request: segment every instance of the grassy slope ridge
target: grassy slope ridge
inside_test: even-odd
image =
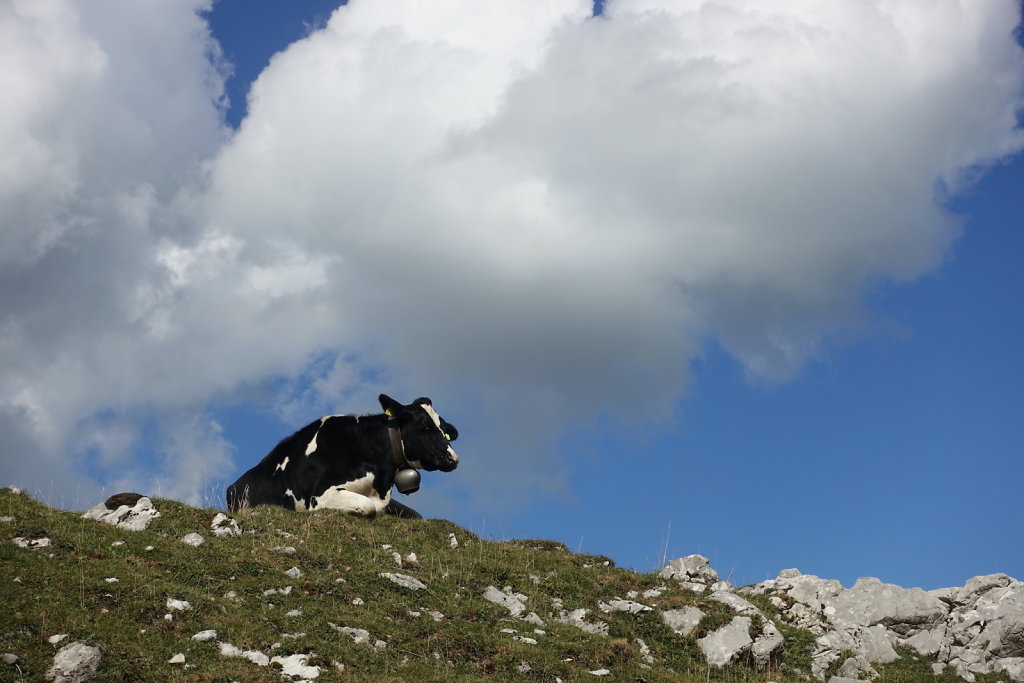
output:
[[[305,653],[322,669],[318,681],[341,680],[601,680],[587,672],[608,668],[611,680],[673,680],[778,681],[801,680],[798,669],[808,667],[812,636],[781,626],[787,641],[786,658],[766,673],[740,664],[722,670],[708,669],[695,639],[729,620],[731,613],[720,604],[670,585],[657,599],[637,599],[658,609],[641,615],[599,612],[598,602],[665,585],[657,576],[616,569],[604,557],[573,554],[554,541],[488,541],[444,520],[358,519],[327,510],[304,514],[263,506],[236,515],[244,534],[218,539],[209,530],[216,510],[199,510],[171,500],[153,499],[161,514],[145,531],[132,532],[46,506],[5,489],[0,492],[0,652],[18,655],[16,666],[0,662],[0,680],[42,680],[59,646],[47,642],[56,633],[100,647],[104,658],[94,681],[286,681],[277,665],[261,667],[245,659],[221,656],[218,641],[271,656]],[[545,620],[542,632],[481,597],[490,584],[527,595],[526,608]],[[560,598],[566,610],[585,608],[609,625],[609,638],[551,621],[552,598]],[[691,637],[680,637],[662,623],[658,610],[696,605],[709,614]],[[883,680],[959,680],[951,676],[933,677],[925,663],[907,660],[883,671]],[[362,629],[388,645],[379,650],[339,632],[332,625]],[[380,575],[386,572],[407,574],[426,584],[427,590],[406,589]],[[14,537],[52,539],[49,547],[30,550],[13,544]],[[216,641],[198,642],[190,637],[209,628],[217,631]],[[179,540],[193,531],[207,538],[198,548]],[[394,553],[416,553],[418,563],[395,564]],[[656,660],[646,669],[638,638],[644,641]],[[188,600],[191,610],[171,611],[167,599]],[[184,653],[186,665],[167,663],[176,653]],[[284,573],[294,566],[302,572],[297,579]],[[758,605],[774,617],[770,604]],[[452,532],[461,545],[451,548]]]

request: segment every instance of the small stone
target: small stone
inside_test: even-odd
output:
[[[48,642],[51,644],[57,644],[68,638],[68,634],[57,634],[48,638]]]
[[[270,662],[269,657],[261,652],[249,650],[244,651],[228,643],[219,642],[219,653],[223,656],[244,658],[259,666],[268,666]]]
[[[705,615],[701,610],[695,607],[688,606],[680,609],[668,610],[661,613],[663,622],[678,634],[685,636],[690,635]]]
[[[302,611],[298,609],[293,609],[286,613],[287,618],[288,617],[298,617],[302,615]]]
[[[449,544],[452,549],[456,549],[459,548],[459,543],[454,533],[449,533],[448,538],[449,536]]]
[[[115,583],[119,582],[119,579],[115,577],[109,577],[104,579],[105,582],[110,583]]]
[[[533,669],[526,661],[521,661],[519,665],[515,668],[521,673],[527,673]]]
[[[321,674],[321,669],[317,666],[309,665],[308,661],[310,657],[316,655],[306,654],[294,654],[286,657],[274,656],[270,661],[281,666],[283,674],[292,678],[311,679],[317,678]]]
[[[235,520],[222,513],[218,512],[213,519],[211,525],[211,530],[214,535],[218,537],[227,537],[241,535],[242,532]]]
[[[186,544],[197,547],[205,543],[205,539],[201,535],[197,533],[191,533],[181,538],[181,541]]]
[[[602,602],[597,603],[602,612],[624,611],[634,615],[652,611],[651,607],[630,600],[612,599],[608,603]]]
[[[291,578],[296,579],[300,578],[302,576],[302,572],[297,567],[293,567],[288,570],[284,572],[284,573]]]
[[[53,680],[71,682],[85,681],[92,677],[99,667],[102,656],[100,649],[82,642],[75,642],[64,646],[56,654],[51,667],[46,674],[47,680]]]
[[[198,632],[191,637],[191,640],[202,642],[206,642],[215,639],[217,635],[217,631],[212,629]]]
[[[192,605],[187,601],[172,598],[168,598],[166,602],[166,607],[173,611],[186,611],[192,609]]]
[[[522,616],[522,620],[535,625],[542,627],[546,625],[544,621],[534,612],[530,612],[530,613],[523,617]]]
[[[428,587],[416,578],[403,574],[385,573],[381,573],[380,576],[384,577],[401,586],[414,590],[420,590],[425,589]]]
[[[154,546],[150,545],[144,548],[145,551],[148,552],[154,550]]]
[[[126,542],[118,540],[120,541],[115,541],[110,545],[113,547],[117,547],[125,545],[125,543]]]
[[[598,669],[587,672],[592,675],[597,676],[607,676],[611,674],[610,670],[606,669]]]
[[[5,664],[12,665],[19,661],[19,657],[12,653],[4,653],[0,658]]]
[[[515,617],[520,616],[525,610],[525,606],[524,602],[528,597],[521,594],[515,593],[511,587],[506,587],[504,591],[499,591],[495,586],[488,586],[485,590],[482,597],[491,602],[502,606],[509,610],[510,614]]]
[[[360,606],[364,604],[365,604],[362,598],[356,597],[351,601],[352,605],[356,606]]]
[[[176,653],[167,663],[174,664],[185,664],[185,655],[182,653]]]

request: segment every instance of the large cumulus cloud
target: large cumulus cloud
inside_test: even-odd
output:
[[[15,50],[30,88],[0,134],[22,145],[4,168],[21,179],[2,201],[19,227],[5,235],[4,283],[22,284],[4,312],[6,414],[31,414],[33,439],[63,453],[69,436],[44,425],[86,419],[98,433],[126,433],[148,411],[174,412],[226,464],[231,448],[201,414],[210,398],[238,395],[270,378],[309,378],[272,398],[296,415],[315,408],[364,409],[377,389],[446,395],[475,421],[491,458],[469,478],[510,480],[506,454],[529,460],[554,447],[565,425],[613,411],[629,419],[667,414],[686,387],[688,365],[707,339],[718,338],[755,378],[790,379],[834,335],[864,326],[863,293],[879,281],[910,281],[942,263],[959,227],[942,202],[981,168],[1020,149],[1021,53],[1011,34],[1020,12],[1014,2],[873,3],[612,0],[600,18],[581,0],[518,2],[499,6],[461,1],[354,0],[308,37],[276,55],[251,89],[248,118],[221,148],[216,106],[221,76],[209,60],[217,52],[193,10],[168,2],[160,39],[145,32],[156,20],[140,15],[93,27],[57,1],[64,35],[51,41],[39,30]],[[168,52],[142,64],[130,56],[148,39]],[[4,25],[38,24],[15,4]]]

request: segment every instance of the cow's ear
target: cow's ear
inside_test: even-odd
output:
[[[420,397],[413,402],[414,405],[423,405],[432,406],[432,402],[430,398],[426,397]]]
[[[458,431],[454,426],[447,422],[442,419],[441,421],[442,425],[442,429],[449,441],[455,441],[458,437]]]
[[[379,394],[379,401],[386,414],[392,417],[397,417],[400,413],[403,407],[401,404],[385,394]]]

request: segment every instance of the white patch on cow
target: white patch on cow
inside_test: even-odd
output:
[[[366,475],[353,481],[330,487],[312,501],[312,508],[325,508],[341,510],[347,513],[368,517],[373,517],[382,513],[390,501],[391,495],[389,490],[382,500],[373,486],[374,476],[371,472]]]
[[[277,471],[283,471],[286,467],[289,461],[289,457],[287,455],[282,462],[278,464],[274,471],[271,475],[276,475]]]
[[[301,499],[297,498],[290,488],[285,491],[285,495],[290,496],[293,501],[295,511],[303,511],[306,509],[305,502]]]
[[[326,416],[321,418],[320,422],[320,426],[307,446],[305,453],[306,457],[310,455],[317,450],[317,437],[319,433],[320,429],[324,424],[331,416]]]
[[[444,433],[441,427],[440,418],[431,405],[421,404],[421,406],[431,418],[436,426],[444,435],[447,440],[448,435]],[[459,460],[457,455],[449,443],[448,448],[448,452],[452,459],[457,462]],[[419,469],[420,465],[416,462],[413,466]]]
[[[421,404],[420,407],[424,409],[433,421],[436,427],[440,430],[441,428],[440,417],[436,412],[431,405]]]

